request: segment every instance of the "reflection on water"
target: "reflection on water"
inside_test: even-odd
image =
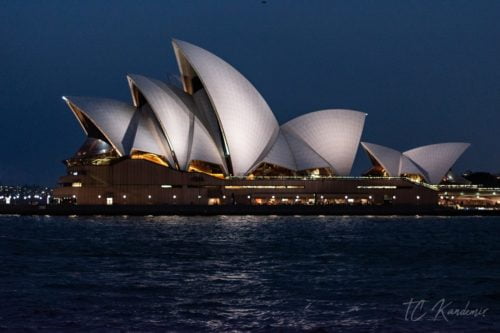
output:
[[[384,217],[282,217],[278,216],[160,217],[49,217],[0,216],[0,294],[3,304],[0,308],[0,328],[23,328],[57,330],[120,328],[134,330],[169,329],[179,331],[285,330],[294,331],[322,329],[326,331],[395,330],[455,330],[499,329],[500,244],[498,238],[500,227],[496,218]],[[435,300],[445,298],[464,305],[469,299],[472,305],[491,308],[484,318],[461,318],[448,322],[426,319],[419,322],[405,322],[405,308],[402,304],[412,298]]]

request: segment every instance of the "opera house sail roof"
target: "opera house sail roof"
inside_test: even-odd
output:
[[[210,101],[221,131],[226,149],[226,154],[231,158],[232,172],[236,175],[245,175],[263,154],[267,153],[278,136],[279,125],[274,115],[265,100],[249,81],[230,65],[218,57],[207,51],[194,45],[182,41],[174,40],[173,44],[184,85],[184,89],[188,92],[194,93],[202,89],[206,92]]]
[[[374,165],[382,167],[389,176],[394,177],[411,174],[416,175],[420,175],[427,183],[436,184],[440,183],[443,178],[456,161],[470,145],[469,143],[462,143],[458,142],[434,144],[420,147],[409,150],[402,153],[393,149],[372,143],[362,142],[361,145],[368,154]]]
[[[304,142],[307,146],[324,159],[336,175],[349,175],[357,151],[363,128],[366,114],[361,112],[339,109],[332,109],[313,112],[298,117],[282,125],[284,131]]]
[[[136,74],[127,75],[132,100],[131,104],[108,99],[81,97],[63,97],[89,138],[77,153],[77,157],[99,155],[108,159],[117,158],[145,159],[180,171],[196,171],[224,177],[232,176],[249,177],[264,175],[300,175],[321,174],[341,176],[349,176],[357,152],[365,121],[366,113],[343,109],[327,109],[305,114],[280,125],[268,104],[254,86],[239,72],[229,64],[210,52],[192,44],[174,39],[172,43],[180,74],[181,87]],[[426,180],[434,183],[466,148],[465,144],[451,144],[427,146],[401,153],[386,147],[365,143],[364,147],[374,159],[392,176],[408,172],[421,173]]]

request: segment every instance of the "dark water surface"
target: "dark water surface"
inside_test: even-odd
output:
[[[0,216],[0,329],[24,328],[50,331],[123,329],[128,330],[215,331],[273,331],[284,332],[307,331],[323,332],[344,331],[360,332],[367,331],[500,331],[500,218],[378,217],[268,217],[239,216],[201,217],[35,217]],[[441,299],[453,303],[442,310],[469,308],[488,308],[484,315],[438,316],[431,309]],[[408,320],[406,301],[428,300],[414,314],[415,321]]]

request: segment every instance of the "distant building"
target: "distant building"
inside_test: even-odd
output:
[[[424,147],[401,153],[376,145],[364,144],[372,159],[383,171],[379,177],[349,177],[364,126],[366,113],[342,109],[326,109],[302,115],[280,126],[265,100],[250,82],[229,64],[206,50],[183,41],[173,40],[173,46],[182,79],[183,89],[140,75],[127,75],[133,105],[108,99],[80,97],[63,97],[87,134],[86,141],[74,156],[66,161],[68,175],[61,177],[59,187],[53,191],[57,200],[83,204],[348,204],[416,203],[432,204],[437,202],[436,190],[429,186],[399,176],[409,174],[419,174],[424,182],[433,183],[439,182],[459,155],[467,148],[468,144],[449,144]]]

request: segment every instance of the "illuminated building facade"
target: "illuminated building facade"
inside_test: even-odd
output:
[[[432,187],[402,178],[399,165],[406,162],[410,171],[419,170],[425,181],[432,183],[441,171],[441,164],[435,166],[424,156],[437,150],[421,148],[401,154],[383,154],[370,148],[370,157],[384,167],[386,177],[349,177],[362,134],[366,113],[342,109],[328,109],[305,114],[280,125],[265,100],[250,82],[228,63],[208,51],[186,42],[173,40],[173,46],[180,73],[182,88],[139,75],[127,75],[132,100],[131,104],[108,99],[79,97],[63,97],[87,135],[87,139],[75,155],[66,161],[68,175],[61,177],[59,187],[54,190],[54,199],[81,204],[329,204],[437,203],[437,194]],[[456,158],[463,152],[462,147],[446,146],[442,150],[452,147]],[[393,172],[392,164],[398,159],[398,169]],[[446,159],[446,163],[455,161],[451,156]]]

